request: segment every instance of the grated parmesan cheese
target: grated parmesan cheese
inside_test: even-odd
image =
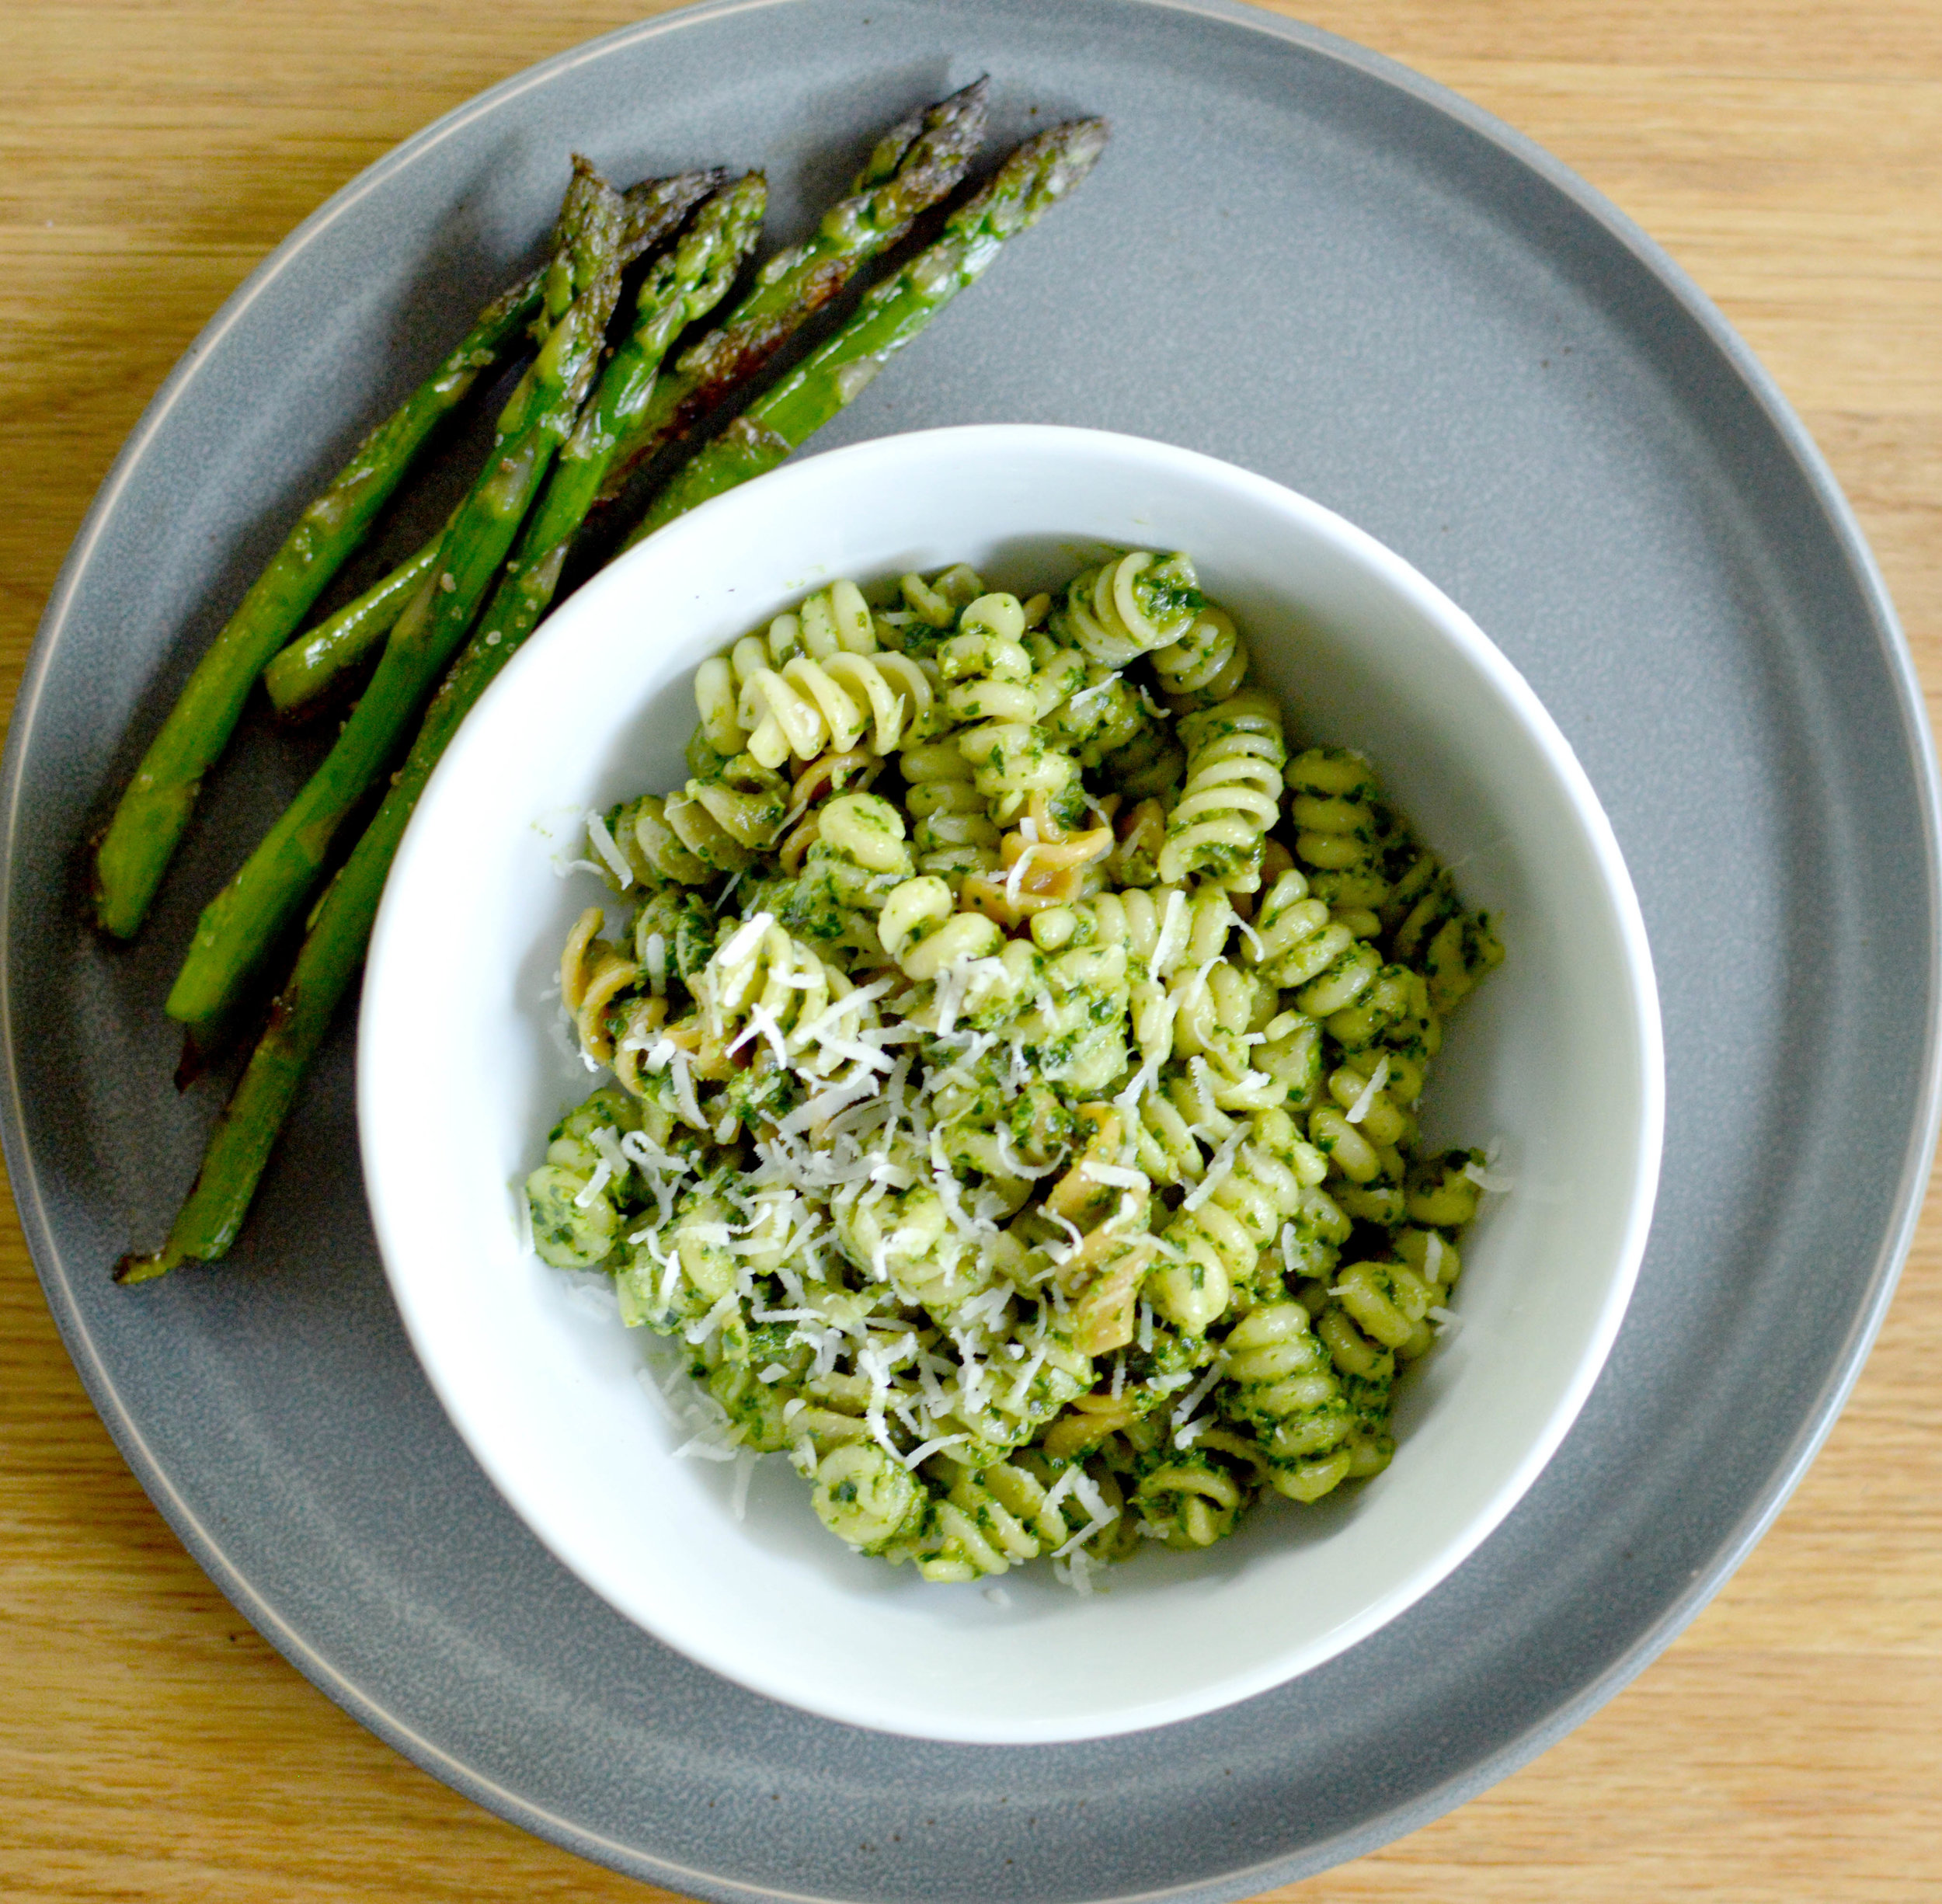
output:
[[[750,1481],[760,1457],[756,1451],[744,1446],[736,1452],[736,1471],[731,1492],[730,1505],[734,1518],[740,1521],[746,1518],[746,1506]]]
[[[1244,1130],[1237,1130],[1220,1147],[1209,1163],[1206,1175],[1184,1199],[1181,1206],[1185,1212],[1197,1210],[1215,1194],[1231,1174],[1239,1147],[1245,1134]]]
[[[1390,1074],[1390,1063],[1389,1056],[1385,1053],[1346,1113],[1347,1122],[1359,1126],[1366,1116],[1376,1096],[1386,1083]]]
[[[1157,985],[1185,946],[1189,931],[1184,893],[1176,888],[1169,893],[1149,967],[1149,979]]]
[[[960,1432],[922,1442],[907,1456],[901,1457],[906,1469],[914,1471],[927,1459],[945,1448],[962,1444],[972,1439],[968,1434]]]
[[[1193,1415],[1201,1403],[1217,1383],[1224,1370],[1225,1358],[1217,1358],[1206,1375],[1172,1415],[1172,1422],[1176,1429],[1184,1425]]]
[[[765,911],[759,911],[742,924],[715,955],[713,962],[725,969],[744,961],[754,950],[774,921],[772,915]]]
[[[590,1180],[573,1199],[576,1208],[587,1209],[604,1189],[614,1174],[611,1166],[603,1156]]]
[[[1028,844],[1025,846],[1008,875],[1005,883],[1005,890],[1008,900],[1015,907],[1018,904],[1021,896],[1021,882],[1037,849],[1035,844]]]
[[[623,892],[635,882],[632,868],[620,851],[604,819],[596,812],[590,811],[585,816],[588,836],[593,847],[611,870]]]

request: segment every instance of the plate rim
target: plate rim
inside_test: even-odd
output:
[[[1920,1088],[1887,1224],[1853,1321],[1787,1451],[1683,1592],[1603,1671],[1512,1741],[1434,1785],[1298,1853],[1155,1890],[1119,1892],[1108,1904],[1237,1897],[1331,1868],[1418,1829],[1507,1777],[1589,1718],[1651,1663],[1723,1586],[1775,1519],[1834,1427],[1881,1326],[1912,1241],[1942,1119],[1942,966],[1932,966],[1922,1022]],[[1614,203],[1532,139],[1460,95],[1392,57],[1319,27],[1236,0],[1112,0],[1115,5],[1199,19],[1267,35],[1355,71],[1460,125],[1540,179],[1655,278],[1755,404],[1829,529],[1868,618],[1896,702],[1902,740],[1923,809],[1923,914],[1932,944],[1942,945],[1942,778],[1910,649],[1878,565],[1829,465],[1773,378],[1685,269]],[[320,1691],[423,1770],[514,1824],[577,1854],[651,1881],[674,1881],[709,1897],[843,1904],[837,1892],[782,1891],[684,1866],[558,1815],[458,1759],[393,1714],[315,1649],[250,1584],[192,1510],[124,1403],[73,1296],[70,1267],[57,1246],[25,1125],[10,961],[0,955],[0,1140],[30,1253],[63,1342],[95,1408],[143,1489],[219,1590]],[[831,0],[700,0],[567,47],[470,96],[378,158],[302,220],[224,300],[158,388],[111,464],[64,559],[24,667],[0,764],[0,865],[10,876],[23,827],[24,763],[62,632],[84,572],[151,442],[214,348],[294,259],[364,198],[473,121],[583,65],[649,40],[745,13],[830,4]],[[0,952],[14,942],[11,876],[0,879]]]

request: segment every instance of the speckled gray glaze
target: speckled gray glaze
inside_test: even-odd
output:
[[[507,1817],[593,1858],[699,1896],[921,1900],[1233,1899],[1324,1867],[1417,1826],[1503,1775],[1581,1719],[1654,1656],[1745,1553],[1817,1447],[1859,1366],[1892,1289],[1934,1134],[1937,837],[1933,768],[1908,660],[1868,555],[1816,453],[1747,353],[1667,259],[1580,183],[1482,113],[1395,66],[1321,34],[1236,7],[1106,0],[736,0],[622,32],[509,82],[402,147],[308,221],[222,311],[159,395],[106,485],[54,596],[21,697],[6,764],[4,999],[7,1155],[49,1300],[92,1394],[149,1493],[235,1603],[317,1684],[419,1763]],[[1579,752],[1629,857],[1663,987],[1670,1100],[1665,1169],[1652,1247],[1617,1351],[1564,1450],[1503,1528],[1446,1585],[1376,1638],[1283,1690],[1191,1724],[1088,1746],[994,1750],[915,1743],[848,1730],[764,1702],[658,1647],[567,1576],[498,1500],[443,1418],[402,1338],[371,1241],[354,1157],[348,1035],[335,1042],[228,1265],[124,1293],[106,1265],[164,1228],[220,1097],[214,1081],[178,1099],[158,1003],[196,909],[305,770],[304,752],[253,734],[221,770],[141,945],[108,953],[77,923],[79,852],[176,684],[300,503],[544,231],[572,147],[624,178],[705,160],[767,165],[778,237],[796,233],[881,122],[989,68],[1000,135],[1080,111],[1109,113],[1116,138],[1093,179],[839,420],[828,443],[962,420],[1049,420],[1143,433],[1228,458],[1317,497],[1395,547],[1473,614],[1535,685]],[[339,593],[438,514],[437,482]]]

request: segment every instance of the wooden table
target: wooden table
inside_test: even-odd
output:
[[[1695,1904],[1934,1899],[1942,1892],[1942,1211],[1933,1198],[1896,1304],[1846,1415],[1776,1529],[1711,1609],[1635,1685],[1536,1763],[1448,1818],[1357,1864],[1272,1895],[1304,1904],[1394,1899],[1629,1904],[1677,1892]],[[1750,340],[1830,458],[1883,563],[1931,698],[1942,677],[1942,0],[1318,0],[1291,11],[1402,59],[1489,108],[1575,166],[1669,248]],[[314,1691],[238,1618],[184,1553],[120,1462],[61,1349],[8,1206],[0,1244],[0,1889],[18,1900],[632,1899],[657,1895],[523,1835],[422,1774]],[[0,12],[5,327],[0,345],[7,502],[0,516],[0,668],[9,703],[46,595],[95,488],[151,392],[220,301],[289,228],[352,175],[433,116],[528,63],[638,16],[640,0],[6,0]]]

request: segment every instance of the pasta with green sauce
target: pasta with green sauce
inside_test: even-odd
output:
[[[589,817],[589,854],[632,915],[586,909],[562,955],[562,1000],[587,1063],[614,1074],[560,1123],[526,1186],[537,1250],[548,1264],[611,1276],[625,1322],[675,1339],[700,1391],[705,1453],[785,1454],[812,1485],[816,1512],[849,1546],[941,1581],[974,1580],[1046,1556],[1070,1585],[1150,1540],[1189,1551],[1223,1537],[1264,1489],[1307,1503],[1388,1464],[1394,1384],[1446,1321],[1462,1235],[1490,1178],[1481,1151],[1422,1153],[1416,1110],[1447,1014],[1503,955],[1498,938],[1385,799],[1369,762],[1336,747],[1295,751],[1231,617],[1204,597],[1189,557],[1133,550],[1085,570],[1055,597],[992,591],[967,567],[904,578],[887,606],[838,581],[701,666],[686,783]]]

